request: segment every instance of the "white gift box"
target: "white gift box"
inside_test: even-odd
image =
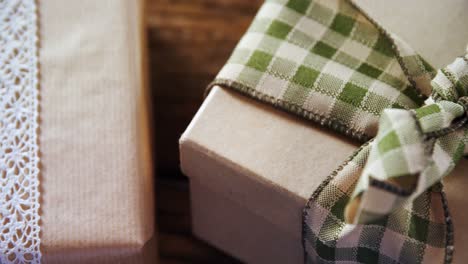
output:
[[[193,223],[193,231],[197,236],[247,263],[303,263],[303,252],[301,241],[302,209],[309,197],[322,181],[346,159],[358,147],[357,143],[312,123],[282,112],[226,89],[214,87],[180,140],[181,168],[190,179]],[[455,57],[463,54],[468,40],[467,19],[468,2],[460,0],[446,1],[379,1],[361,0],[356,3],[373,17],[385,28],[403,38],[434,66],[442,67],[453,61]],[[463,197],[464,186],[468,186],[468,180],[465,175],[468,168],[468,161],[463,160],[452,174],[445,179],[445,188],[455,227],[455,249],[454,263],[462,263],[468,256],[465,243],[468,239],[468,217],[464,213],[464,205],[468,199]]]

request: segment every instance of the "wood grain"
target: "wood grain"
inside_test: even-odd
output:
[[[203,91],[226,61],[239,39],[246,30],[262,1],[258,0],[148,0],[147,15],[150,67],[150,77],[152,81],[152,88],[155,113],[155,123],[158,128],[156,132],[156,144],[159,155],[158,160],[158,171],[171,173],[178,168],[178,139],[199,107],[203,99]]]
[[[189,192],[187,179],[180,173],[179,166],[178,139],[203,101],[203,91],[226,61],[234,47],[249,25],[263,0],[147,0],[146,14],[149,54],[151,87],[155,126],[156,164],[158,177],[156,190],[157,194],[157,211],[161,264],[213,263],[240,263],[234,259],[195,238],[191,234]]]

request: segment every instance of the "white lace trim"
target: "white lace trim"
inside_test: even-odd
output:
[[[37,23],[36,5],[35,0],[0,0],[0,263],[40,263],[41,255],[40,249],[39,202],[39,164],[37,136],[38,126],[38,88]]]

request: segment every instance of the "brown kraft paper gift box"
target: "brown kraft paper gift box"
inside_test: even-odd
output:
[[[154,219],[152,174],[146,89],[143,61],[143,1],[109,0],[85,0],[75,1],[46,0],[38,1],[39,29],[40,108],[39,133],[41,196],[41,250],[43,263],[156,263],[156,249],[153,234]]]
[[[214,87],[180,140],[181,168],[190,179],[194,234],[247,263],[303,263],[303,254],[301,240],[302,209],[309,197],[322,181],[346,159],[357,148],[359,144],[312,123],[282,112],[221,87]],[[387,29],[403,38],[433,65],[439,68],[444,66],[463,53],[468,42],[468,18],[465,13],[468,8],[468,1],[380,1],[360,0],[355,2]],[[467,180],[468,160],[463,160],[452,174],[444,180],[445,188],[455,227],[455,248],[454,263],[463,263],[468,256],[466,242],[468,238],[468,218],[464,212],[467,199],[463,197]]]

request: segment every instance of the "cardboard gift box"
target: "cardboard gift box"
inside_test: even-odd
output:
[[[42,263],[156,263],[156,250],[153,235],[154,218],[151,149],[150,149],[147,95],[144,64],[143,1],[109,0],[87,0],[73,1],[48,0],[37,2],[39,23],[39,113],[40,199],[40,231]]]
[[[181,168],[190,179],[193,225],[194,234],[247,263],[302,263],[304,258],[302,246],[302,209],[312,193],[360,144],[311,122],[299,118],[248,98],[233,91],[216,86],[210,93],[180,140]],[[468,33],[465,29],[468,22],[468,18],[464,13],[468,6],[466,1],[449,1],[445,2],[431,1],[379,1],[361,0],[355,2],[385,28],[403,38],[434,66],[442,67],[453,61],[455,57],[463,54],[468,38]],[[464,213],[464,188],[468,183],[465,175],[468,168],[468,161],[463,160],[452,174],[444,180],[446,192],[453,219],[455,231],[455,244],[454,263],[463,263],[467,255],[465,242],[468,238],[466,222],[468,218]]]

